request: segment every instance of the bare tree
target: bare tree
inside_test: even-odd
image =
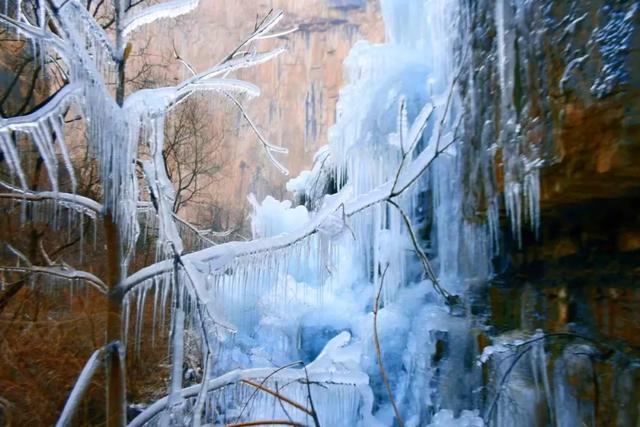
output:
[[[165,132],[165,147],[163,154],[168,176],[174,185],[176,194],[173,208],[174,212],[179,213],[181,208],[193,201],[201,200],[212,183],[220,180],[223,166],[228,157],[223,145],[225,136],[224,130],[216,129],[206,118],[207,105],[201,99],[190,99],[174,109]]]

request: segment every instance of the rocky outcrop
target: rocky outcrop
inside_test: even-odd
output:
[[[523,237],[535,243],[536,227],[541,224],[542,229],[537,232],[544,242],[554,233],[554,249],[546,248],[544,256],[560,257],[576,253],[576,243],[557,234],[557,217],[566,222],[566,209],[581,210],[598,209],[598,216],[615,220],[617,213],[609,200],[638,200],[640,191],[640,2],[601,0],[586,2],[516,2],[501,0],[497,2],[477,2],[463,7],[462,14],[470,17],[459,38],[463,103],[467,114],[464,121],[466,185],[470,190],[466,199],[467,219],[482,218],[494,194],[503,192],[505,209],[514,225],[516,235],[528,220],[534,231]],[[616,223],[610,239],[619,241],[619,250],[632,251],[634,236],[639,228],[638,218],[632,215],[626,224]],[[515,241],[512,250],[528,246]],[[486,152],[495,153],[487,160]]]

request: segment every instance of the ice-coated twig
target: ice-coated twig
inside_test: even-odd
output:
[[[102,363],[101,357],[105,347],[95,350],[87,361],[73,387],[60,416],[56,423],[56,427],[64,427],[70,425],[74,414],[89,386],[91,379]]]
[[[147,25],[161,19],[174,18],[189,13],[197,8],[200,0],[172,0],[165,2],[150,6],[138,13],[126,19],[123,25],[123,36],[126,37],[133,31],[144,25]]]
[[[175,59],[181,63],[189,70],[193,77],[197,75],[197,73],[193,67],[179,55],[179,54],[175,45],[175,41],[172,41],[173,52],[174,54]]]
[[[206,243],[212,246],[217,244],[205,236],[209,233],[209,230],[200,230],[187,221],[179,217],[177,214],[173,213],[173,218],[191,230],[201,239]]]
[[[234,49],[220,64],[227,62],[233,58],[239,53],[243,47],[256,40],[269,38],[275,36],[275,34],[268,34],[282,19],[285,14],[281,11],[274,11],[272,8],[255,27],[254,32],[251,34]]]
[[[49,200],[53,201],[61,206],[71,208],[77,211],[86,213],[88,211],[95,215],[100,214],[103,209],[101,204],[93,200],[86,197],[70,193],[45,191],[40,192],[27,190],[22,192],[0,193],[0,199],[26,200],[33,201],[42,201]]]
[[[84,271],[73,269],[67,266],[50,266],[46,267],[30,265],[32,266],[0,266],[0,271],[3,271],[11,273],[44,274],[58,277],[70,280],[79,280],[87,282],[103,294],[107,294],[107,288],[103,281],[91,273]]]
[[[53,262],[48,254],[45,249],[44,246],[42,238],[38,239],[38,246],[43,257],[48,266],[52,266],[56,263]]]
[[[69,100],[81,90],[81,85],[73,83],[66,85],[59,90],[38,108],[28,114],[9,118],[0,118],[0,131],[14,130],[28,130],[34,128],[36,124],[41,121],[60,114],[62,108],[67,106]]]
[[[201,76],[205,77],[209,77],[221,75],[225,75],[231,72],[241,69],[248,68],[265,63],[275,58],[287,50],[284,48],[277,48],[267,52],[244,55],[240,57],[233,57],[217,65],[202,73]]]
[[[252,96],[257,96],[260,92],[258,88],[254,85],[245,81],[235,79],[223,78],[217,78],[196,76],[187,80],[176,86],[167,87],[152,89],[144,89],[134,92],[125,99],[123,108],[127,111],[138,116],[146,114],[153,116],[157,116],[164,115],[166,111],[183,101],[192,94],[199,91],[232,91],[242,93],[246,93]]]
[[[400,145],[402,156],[400,164],[397,170],[391,190],[392,194],[396,193],[396,188],[400,174],[405,164],[406,159],[410,157],[421,139],[424,131],[435,108],[432,104],[426,104],[422,109],[414,121],[410,130],[407,130],[406,124],[407,120],[406,115],[406,107],[403,98],[399,110],[398,127],[400,138]],[[409,142],[408,146],[405,149],[405,140]]]
[[[17,249],[10,244],[6,244],[7,249],[26,264],[27,266],[31,267],[32,265],[31,261],[29,260],[27,256]]]
[[[235,104],[258,138],[259,141],[263,146],[268,157],[277,169],[285,176],[289,175],[289,170],[285,167],[274,157],[273,152],[288,154],[288,148],[276,146],[267,141],[260,131],[255,125],[240,102],[229,93],[225,91],[225,95]]]

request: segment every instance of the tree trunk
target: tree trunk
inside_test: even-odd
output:
[[[105,361],[107,369],[107,427],[121,427],[126,424],[125,409],[126,401],[125,397],[126,387],[124,357],[124,345],[122,341],[122,322],[123,292],[116,287],[123,278],[122,250],[119,231],[111,213],[107,213],[104,218],[104,227],[107,250],[107,285],[109,290],[107,310],[107,347],[105,355]]]
[[[109,291],[108,299],[107,330],[107,341],[108,347],[105,361],[107,368],[107,427],[122,427],[126,425],[126,375],[124,359],[125,345],[122,340],[122,333],[123,303],[124,293],[116,287],[127,273],[123,269],[122,246],[120,229],[111,211],[107,211],[104,217],[105,236],[107,244],[107,284]],[[115,15],[116,50],[117,60],[116,102],[121,108],[124,101],[125,65],[122,30],[122,23],[124,12],[122,0],[113,0]]]

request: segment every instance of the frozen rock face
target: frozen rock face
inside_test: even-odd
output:
[[[518,224],[530,221],[534,234],[538,233],[539,215],[545,215],[561,204],[581,203],[596,199],[631,197],[636,194],[640,181],[638,168],[634,166],[640,152],[638,61],[640,6],[637,2],[614,1],[572,2],[526,2],[502,0],[497,2],[477,2],[462,9],[463,24],[458,50],[466,59],[462,60],[462,95],[467,113],[465,120],[465,138],[472,153],[468,156],[465,179],[469,193],[466,204],[469,220],[473,214],[480,218],[487,212],[487,195],[502,191],[516,240],[520,239]],[[493,173],[485,174],[485,168],[477,166],[477,157],[488,151],[494,153],[491,160]]]

